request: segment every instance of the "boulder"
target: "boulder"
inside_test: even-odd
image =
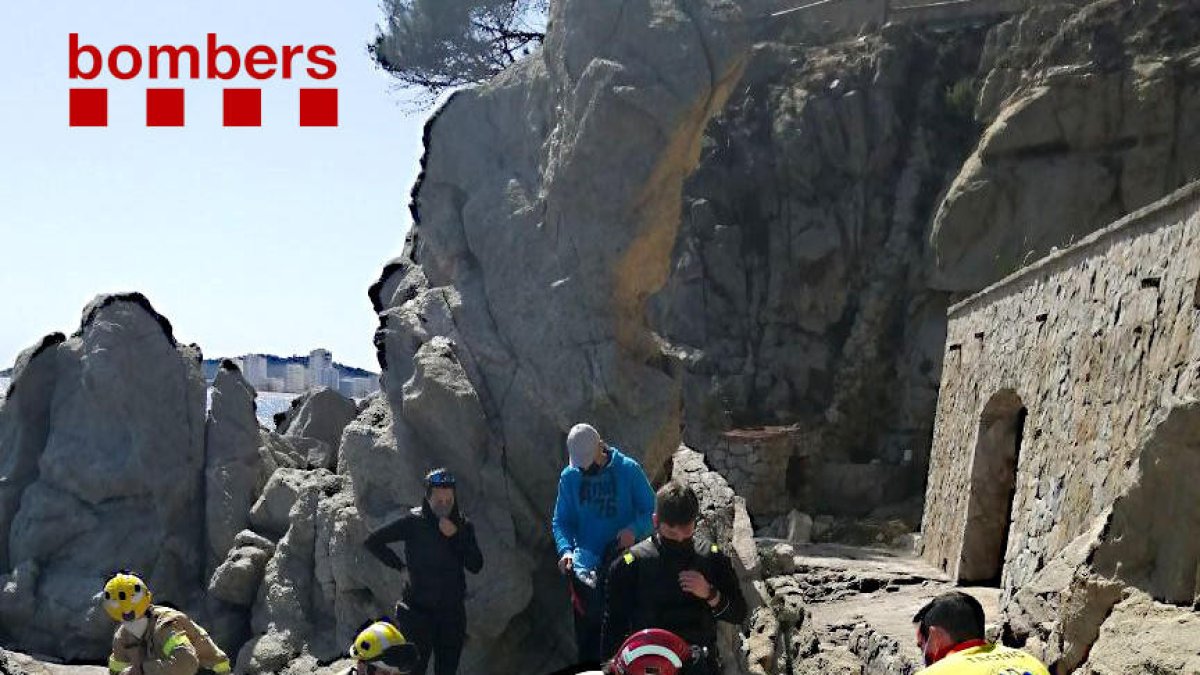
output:
[[[249,523],[255,531],[274,537],[280,537],[287,531],[290,525],[289,514],[304,484],[310,477],[310,472],[303,469],[280,468],[273,473],[264,487],[260,496],[249,512]]]
[[[997,33],[992,49],[998,64],[992,83],[1005,82],[999,94],[987,86],[980,108],[996,110],[976,149],[966,161],[936,210],[931,241],[938,266],[933,282],[939,288],[956,291],[976,291],[1179,188],[1196,175],[1200,133],[1182,112],[1200,105],[1200,89],[1195,84],[1200,64],[1184,46],[1195,42],[1194,2],[1150,2],[1133,9],[1117,2],[1096,7],[1065,20],[1062,10],[1031,14],[1023,21],[1045,23],[1043,31],[1027,26]],[[1065,29],[1071,37],[1047,41],[1047,36]],[[1014,78],[1024,64],[1036,66]]]
[[[38,462],[50,431],[50,412],[58,366],[58,346],[67,339],[60,332],[46,336],[37,345],[19,354],[12,375],[13,380],[5,398],[0,400],[0,476],[0,570],[11,570],[8,552],[10,526],[19,507],[21,494],[36,479]]]
[[[800,544],[809,543],[812,539],[812,535],[814,523],[812,517],[807,514],[793,510],[788,514],[786,538],[791,542]]]
[[[290,439],[314,439],[322,442],[331,448],[337,448],[340,444],[342,431],[347,424],[357,416],[357,407],[353,400],[347,398],[332,389],[323,387],[309,391],[293,401],[283,432],[284,436]]]
[[[214,381],[205,434],[206,464],[206,517],[208,548],[208,569],[214,569],[229,551],[236,534],[246,527],[250,510],[266,482],[275,463],[266,464],[260,450],[260,429],[255,413],[255,392],[232,363],[226,362],[220,366]]]
[[[99,296],[85,308],[78,333],[31,358],[13,380],[14,394],[5,400],[0,417],[0,438],[8,456],[8,439],[20,439],[18,465],[37,455],[38,476],[21,491],[19,507],[8,524],[8,573],[4,603],[0,601],[0,620],[7,644],[69,659],[104,659],[108,652],[111,626],[93,601],[107,575],[117,569],[133,569],[144,576],[159,598],[185,604],[200,587],[205,559],[203,496],[205,386],[197,347],[177,345],[169,324],[140,293]],[[30,395],[49,396],[49,408],[22,403],[24,387]],[[32,614],[23,601],[11,606],[6,600],[30,597],[35,597]],[[53,377],[40,365],[53,352]]]
[[[259,586],[264,574],[267,563],[274,551],[274,545],[267,540],[249,531],[244,531],[237,536],[239,541],[229,552],[226,558],[214,572],[208,586],[208,592],[219,600],[241,607],[251,607],[254,603]]]
[[[308,469],[308,460],[307,453],[301,453],[292,439],[288,439],[276,432],[260,428],[260,438],[259,453],[265,467]],[[273,468],[270,473],[274,472]]]
[[[1144,593],[1135,592],[1114,606],[1100,629],[1099,635],[1079,673],[1083,675],[1122,675],[1130,673],[1189,673],[1200,672],[1200,616],[1190,609],[1157,603]]]
[[[319,470],[304,473],[297,485],[294,499],[287,515],[288,528],[266,566],[253,608],[251,626],[255,637],[245,644],[239,656],[239,667],[248,673],[279,672],[288,667],[299,667],[292,661],[309,657],[326,663],[341,656],[363,622],[389,613],[401,590],[393,575],[367,553],[362,543],[367,531],[358,514],[349,478]],[[252,533],[245,533],[246,548],[253,548]]]

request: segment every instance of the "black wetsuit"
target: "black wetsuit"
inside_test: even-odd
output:
[[[609,571],[607,605],[602,639],[606,654],[613,655],[627,636],[639,630],[654,627],[671,631],[692,645],[707,649],[707,658],[684,669],[684,673],[717,674],[720,669],[716,646],[718,620],[738,625],[746,619],[747,607],[729,558],[714,545],[697,543],[682,549],[664,544],[657,535],[636,545],[613,563]],[[699,571],[720,595],[719,603],[713,608],[704,600],[682,590],[677,579],[684,570]]]
[[[371,532],[365,542],[366,547],[385,564],[398,570],[406,567],[405,563],[387,544],[398,541],[405,541],[409,582],[397,611],[398,627],[416,643],[421,653],[421,660],[415,673],[424,675],[432,655],[435,675],[453,675],[456,671],[465,636],[465,570],[476,574],[482,569],[483,561],[472,524],[460,514],[456,505],[450,517],[459,529],[453,537],[447,537],[440,531],[438,519],[426,501],[401,517]]]

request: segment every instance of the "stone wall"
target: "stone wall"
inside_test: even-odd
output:
[[[1022,13],[1038,4],[1038,0],[761,0],[751,7],[765,20],[787,21],[804,30],[825,34],[854,32],[868,26],[879,27],[887,23],[918,24],[967,22]],[[1067,0],[1067,4],[1086,4],[1081,0]]]
[[[1134,213],[1066,250],[1057,252],[951,308],[923,522],[923,557],[959,580],[985,579],[996,555],[1003,551],[1003,587],[1009,596],[1108,509],[1135,477],[1139,439],[1157,413],[1181,398],[1200,392],[1200,185],[1196,182],[1169,197]]]
[[[733,430],[722,434],[716,446],[704,454],[712,469],[720,473],[734,490],[746,500],[747,508],[754,516],[765,519],[787,513],[793,504],[787,484],[788,467],[792,458],[803,451],[797,427],[768,427],[759,429]]]

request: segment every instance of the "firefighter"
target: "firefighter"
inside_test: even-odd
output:
[[[229,673],[231,669],[228,658],[211,639],[206,631],[182,612],[168,607],[152,604],[152,593],[140,577],[124,570],[112,576],[104,586],[102,605],[108,615],[119,625],[113,637],[109,668],[111,675],[194,675],[202,671],[222,675]]]

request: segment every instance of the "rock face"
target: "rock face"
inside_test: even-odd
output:
[[[708,456],[747,498],[757,519],[783,515],[793,506],[815,514],[864,515],[880,505],[915,493],[922,483],[948,295],[929,289],[926,238],[928,215],[948,172],[955,170],[976,138],[969,107],[951,105],[945,90],[973,77],[984,38],[981,28],[926,35],[918,29],[895,26],[862,39],[810,47],[770,41],[757,47],[735,94],[708,130],[700,165],[685,187],[683,221],[673,254],[670,280],[654,300],[655,323],[685,358],[685,440]],[[744,438],[753,441],[753,452],[739,454]]]
[[[15,503],[13,492],[19,492],[19,505],[6,523],[8,538],[6,573],[0,579],[0,624],[5,643],[69,658],[102,659],[107,653],[111,625],[93,600],[107,574],[122,568],[133,568],[154,579],[157,597],[185,603],[201,578],[204,562],[203,489],[205,385],[199,370],[199,349],[177,345],[169,325],[140,294],[100,296],[85,309],[79,332],[68,340],[51,339],[22,359],[0,416],[7,504]]]
[[[67,666],[42,662],[30,656],[0,649],[0,674],[5,675],[103,675],[108,672],[107,668],[96,666]]]
[[[372,293],[382,324],[377,336],[388,409],[374,412],[382,427],[348,429],[343,461],[356,484],[360,508],[375,518],[418,495],[417,478],[434,462],[464,473],[468,513],[489,526],[480,530],[486,567],[469,590],[472,609],[493,608],[484,621],[473,618],[463,672],[505,672],[506,663],[539,673],[561,665],[573,649],[564,584],[555,570],[547,518],[564,458],[564,432],[577,421],[590,420],[612,441],[658,473],[678,444],[680,393],[673,360],[645,326],[645,300],[664,283],[678,225],[682,183],[697,161],[703,129],[738,79],[748,46],[738,5],[727,0],[608,3],[567,0],[553,3],[545,49],[482,87],[456,94],[428,126],[424,178],[414,191],[415,226],[406,259],[390,264]],[[359,485],[387,474],[359,470],[358,452],[405,468],[386,491]],[[504,578],[504,588],[488,588],[483,578]]]
[[[1200,107],[1200,65],[1193,48],[1200,33],[1200,2],[1136,2],[1104,0],[1077,11],[1051,3],[993,33],[985,55],[985,67],[991,68],[983,84],[978,114],[989,126],[973,155],[966,161],[937,212],[932,238],[938,264],[937,287],[958,291],[975,291],[1046,254],[1152,202],[1200,176],[1200,124],[1190,112]]]
[[[208,554],[208,569],[214,569],[230,549],[238,532],[245,528],[250,509],[276,466],[274,459],[261,453],[261,432],[255,413],[255,393],[233,364],[221,365],[214,380],[211,406],[208,413],[205,442],[206,454],[206,495]]]
[[[318,468],[333,468],[336,464],[336,450],[340,446],[342,432],[347,424],[357,416],[357,407],[354,402],[331,389],[322,387],[308,392],[294,400],[280,431],[295,444],[305,446],[310,463],[319,464]]]

